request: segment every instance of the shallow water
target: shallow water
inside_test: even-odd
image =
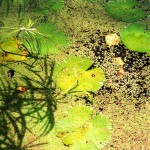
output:
[[[148,150],[149,126],[149,115],[150,109],[149,105],[150,95],[150,57],[145,53],[136,52],[129,50],[120,40],[120,44],[109,47],[106,43],[105,36],[111,33],[119,34],[123,27],[129,25],[129,23],[117,20],[110,17],[105,10],[105,4],[99,3],[90,3],[80,0],[71,1],[67,0],[63,9],[56,13],[52,12],[28,11],[20,16],[25,18],[20,22],[18,15],[13,8],[6,18],[6,8],[1,10],[0,25],[4,27],[18,28],[24,27],[29,17],[35,23],[35,27],[44,23],[52,23],[56,25],[58,31],[63,31],[69,39],[69,45],[59,49],[56,53],[46,55],[42,54],[34,56],[35,53],[30,54],[30,50],[27,48],[27,54],[23,55],[26,50],[24,45],[20,50],[16,42],[9,46],[8,41],[6,42],[7,50],[12,46],[15,53],[20,53],[16,55],[1,51],[0,64],[0,87],[1,125],[2,133],[1,145],[2,149],[13,149],[48,150],[64,150],[70,148],[64,145],[60,139],[56,136],[55,129],[55,124],[60,118],[64,116],[64,112],[73,106],[83,105],[87,105],[93,108],[94,115],[100,113],[108,117],[113,127],[111,139],[103,149],[118,150],[127,150],[131,149],[136,150]],[[57,87],[53,81],[53,68],[62,61],[71,56],[88,57],[95,63],[89,69],[99,67],[105,72],[105,81],[103,87],[89,96],[84,94],[80,96],[69,95],[63,95],[62,91]],[[7,35],[13,30],[2,29],[0,31],[2,40],[3,35]],[[147,9],[148,17],[141,21],[146,23],[148,28],[150,15]],[[119,62],[115,60],[119,57]],[[17,32],[13,34],[13,38]],[[61,43],[62,41],[57,40]]]

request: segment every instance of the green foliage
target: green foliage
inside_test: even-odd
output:
[[[110,138],[112,127],[109,121],[104,115],[100,114],[96,115],[98,116],[91,117],[92,113],[92,109],[88,106],[77,106],[72,108],[66,112],[65,117],[62,118],[56,122],[56,126],[55,127],[59,137],[61,138],[64,144],[68,146],[73,150],[84,150],[82,149],[91,150],[95,150],[102,149],[108,142]]]
[[[46,9],[50,9],[55,12],[56,12],[60,10],[64,7],[64,1],[63,0],[59,0],[55,1],[50,0],[50,1],[45,2],[45,6],[46,4],[49,8]]]
[[[146,12],[141,9],[137,7],[138,3],[136,0],[127,0],[119,1],[115,0],[111,0],[106,4],[106,8],[105,9],[108,14],[112,17],[119,20],[127,22],[135,22],[146,17]]]
[[[54,24],[46,23],[42,23],[44,24],[40,24],[37,28],[37,30],[38,30],[40,34],[36,34],[35,37],[41,41],[41,54],[48,54],[46,53],[52,54],[57,53],[60,47],[65,47],[69,45],[69,43],[68,39],[62,31],[59,31],[57,30],[55,25]]]
[[[33,21],[30,19],[29,19],[25,27],[18,28],[0,27],[3,29],[13,30],[7,34],[1,39],[1,43],[4,43],[5,46],[7,50],[7,51],[11,52],[14,50],[13,45],[14,47],[14,42],[11,44],[6,40],[12,38],[12,36],[16,36],[19,37],[19,38],[25,47],[28,51],[30,56],[38,56],[39,54],[43,55],[44,54],[53,54],[58,52],[60,48],[65,47],[69,45],[69,43],[68,39],[63,32],[57,30],[55,25],[54,24],[46,23],[40,24],[39,26],[35,27]],[[8,48],[7,44],[9,45],[9,49],[7,49]],[[17,46],[16,44],[15,46]]]
[[[141,52],[145,52],[150,53],[150,30],[146,30],[146,24],[140,23],[134,23],[130,25],[121,30],[120,34],[122,42],[124,43],[127,48],[133,51]]]
[[[6,7],[6,14],[8,15],[12,9],[16,10],[17,8],[19,17],[21,13],[27,11],[32,10],[36,11],[45,12],[45,11],[47,12],[51,11],[56,12],[60,10],[64,7],[64,0],[56,0],[58,1],[49,0],[45,1],[37,0],[31,1],[33,0],[0,0],[0,7],[3,8],[1,7]]]
[[[96,68],[89,70],[87,70],[93,63],[94,62],[87,58],[74,57],[72,57],[65,60],[58,65],[54,70],[54,73],[53,78],[57,86],[65,93],[73,93],[75,92],[76,94],[90,92],[94,92],[101,88],[105,79],[105,76],[103,70],[100,68]]]
[[[87,0],[85,1],[92,2],[97,2],[102,3],[106,3],[107,0]]]

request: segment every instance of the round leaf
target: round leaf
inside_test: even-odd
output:
[[[70,146],[71,149],[74,150],[84,150],[82,149],[89,150],[94,150],[101,149],[107,144],[110,139],[112,128],[109,121],[104,115],[100,114],[96,116],[92,119],[91,118],[92,111],[90,107],[86,106],[77,106],[72,108],[68,111],[67,116],[62,119],[59,120],[56,124],[56,131],[61,134],[58,134],[60,138],[61,138],[64,144]]]

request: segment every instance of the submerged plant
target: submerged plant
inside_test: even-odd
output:
[[[100,68],[96,68],[89,70],[88,69],[93,63],[94,62],[87,58],[74,57],[70,57],[72,58],[69,58],[60,63],[54,70],[53,79],[58,87],[65,93],[63,94],[70,93],[74,93],[78,94],[80,93],[95,92],[104,85],[103,84],[105,77],[103,70]]]
[[[127,22],[135,22],[146,17],[146,12],[141,9],[137,7],[138,3],[136,0],[124,0],[120,1],[116,0],[111,0],[106,4],[106,8],[105,9],[108,14],[112,17],[119,20]]]
[[[95,150],[102,149],[109,141],[111,135],[112,129],[112,127],[108,119],[104,115],[100,114],[91,117],[92,113],[92,109],[88,106],[75,106],[66,112],[65,117],[64,117],[60,119],[56,122],[56,131],[59,137],[62,139],[63,143],[73,150]]]
[[[146,53],[150,54],[150,30],[147,30],[146,28],[146,24],[140,23],[135,23],[133,24],[132,24],[128,26],[121,30],[120,34],[121,38],[122,41],[129,50],[140,52],[148,52]]]

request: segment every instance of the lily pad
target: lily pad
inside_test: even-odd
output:
[[[64,94],[69,92],[70,93],[74,93],[74,92],[79,94],[81,92],[82,94],[91,91],[89,92],[94,92],[96,91],[103,86],[103,83],[105,79],[105,76],[103,70],[100,68],[96,68],[89,70],[87,70],[93,63],[90,59],[86,58],[74,57],[72,57],[64,61],[57,66],[55,67],[54,72],[53,79],[56,84],[64,93]]]
[[[72,150],[82,150],[84,149],[89,150],[93,149],[92,150],[102,149],[109,141],[111,135],[112,129],[112,127],[108,119],[108,118],[101,114],[99,114],[96,116],[92,118],[91,117],[92,113],[92,109],[90,107],[86,106],[77,106],[70,109],[63,118],[56,122],[56,131],[58,134],[58,135],[62,140],[64,144],[69,146]]]
[[[137,7],[138,3],[136,0],[124,0],[120,1],[116,0],[110,0],[107,4],[105,9],[108,14],[112,17],[119,20],[127,22],[135,22],[146,17],[146,12],[141,9]]]
[[[82,107],[72,107],[72,109],[70,109],[66,112],[65,116],[68,116],[63,118],[62,118],[57,122],[56,126],[57,132],[68,132],[73,131],[78,128],[83,124],[87,122],[90,118],[90,117],[92,114],[92,109],[89,107],[86,106]]]
[[[57,75],[60,74],[61,70],[62,72],[64,68],[70,68],[68,69],[75,68],[72,70],[76,71],[75,70],[79,72],[80,74],[80,72],[88,69],[93,63],[90,59],[86,58],[82,58],[73,56],[74,57],[71,57],[59,63],[54,70],[53,74],[53,78],[56,78]],[[71,71],[73,75],[75,73]]]
[[[150,30],[146,30],[146,24],[140,23],[134,23],[130,25],[121,30],[120,34],[122,42],[124,43],[127,48],[133,51],[141,52],[145,52],[150,53]]]
[[[74,89],[71,91],[89,91],[96,92],[99,88],[103,86],[103,84],[105,77],[102,69],[100,68],[95,68],[84,72],[79,76],[78,81],[78,86]]]

